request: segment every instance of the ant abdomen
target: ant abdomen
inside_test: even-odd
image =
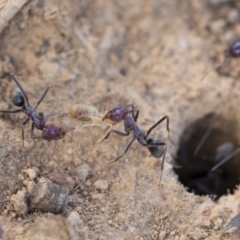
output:
[[[68,110],[68,115],[72,117],[73,118],[83,121],[90,121],[92,116],[98,116],[100,114],[99,112],[94,106],[82,104],[77,104],[70,106]]]
[[[15,106],[19,107],[23,107],[25,104],[25,100],[20,90],[18,89],[12,89],[10,92],[9,97],[11,101]]]
[[[149,150],[153,157],[154,156],[155,158],[159,158],[163,156],[165,149],[164,150],[164,145],[159,145],[161,146],[149,147],[148,148]],[[163,143],[160,139],[154,138],[149,138],[147,143],[149,144],[162,143]]]

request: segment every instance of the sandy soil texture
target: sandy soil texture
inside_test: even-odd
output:
[[[142,147],[136,140],[125,157],[114,163],[108,164],[122,153],[132,138],[112,134],[109,139],[101,143],[96,143],[104,134],[107,128],[95,126],[83,127],[83,123],[62,114],[47,118],[47,124],[55,124],[64,128],[67,132],[66,136],[56,143],[30,139],[31,123],[25,125],[25,149],[22,148],[21,123],[27,118],[23,113],[11,114],[1,114],[0,125],[0,225],[3,230],[3,239],[49,240],[86,239],[165,239],[173,240],[213,239],[232,239],[237,235],[222,235],[218,233],[239,211],[240,191],[236,190],[234,194],[221,197],[218,202],[214,202],[207,196],[198,196],[188,192],[178,180],[173,168],[181,134],[194,121],[212,112],[235,122],[234,128],[226,129],[240,141],[238,133],[240,120],[238,110],[240,68],[238,59],[230,59],[216,71],[212,71],[202,82],[201,79],[207,70],[223,62],[225,48],[240,36],[240,3],[236,0],[226,1],[194,0],[124,0],[120,1],[100,0],[91,1],[33,0],[31,1],[19,1],[18,12],[13,18],[9,17],[5,28],[1,31],[0,78],[0,109],[16,109],[9,99],[9,91],[16,86],[8,74],[13,71],[27,93],[31,104],[35,105],[48,85],[52,86],[38,109],[46,115],[53,113],[66,113],[71,105],[81,103],[95,106],[100,111],[133,103],[140,112],[137,126],[146,131],[163,116],[169,115],[172,142],[169,141],[165,123],[156,128],[150,135],[160,138],[168,145],[161,187],[157,185],[161,168],[159,160],[151,156],[147,148]],[[113,128],[124,132],[123,122]],[[35,135],[40,136],[42,131],[36,130]]]

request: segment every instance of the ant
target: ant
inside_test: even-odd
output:
[[[225,55],[223,62],[219,65],[213,68],[206,72],[202,79],[200,80],[203,81],[208,74],[214,70],[218,69],[220,67],[225,63],[228,58],[239,58],[240,56],[240,40],[236,40],[236,41],[232,43],[228,49],[224,51],[224,57]]]
[[[13,104],[18,107],[21,107],[21,109],[13,110],[0,110],[0,113],[16,113],[21,112],[25,113],[28,117],[22,124],[22,132],[23,148],[24,146],[24,127],[27,122],[31,119],[32,121],[31,134],[31,138],[34,139],[43,139],[48,141],[52,141],[54,140],[56,141],[64,137],[66,133],[62,128],[57,126],[53,124],[46,124],[45,119],[45,117],[48,117],[57,114],[51,114],[46,116],[41,112],[37,113],[36,109],[40,104],[42,102],[51,86],[52,85],[49,85],[38,102],[37,103],[35,107],[32,107],[30,103],[29,102],[28,97],[26,93],[22,87],[19,82],[15,77],[13,73],[10,74],[10,75],[18,87],[19,88],[15,90],[11,93],[10,97]],[[42,132],[41,136],[34,136],[34,128],[36,128],[42,131]]]
[[[115,108],[107,112],[107,113],[103,118],[103,120],[108,119],[115,122],[119,122],[122,120],[124,121],[125,133],[119,131],[113,130],[112,130],[108,133],[104,139],[107,139],[111,133],[112,132],[118,135],[123,136],[129,136],[132,131],[133,133],[133,138],[126,148],[123,154],[115,159],[115,160],[111,162],[111,163],[116,161],[123,157],[127,152],[134,141],[137,140],[142,146],[147,147],[150,152],[154,157],[158,158],[163,157],[161,168],[161,172],[158,184],[160,184],[161,181],[165,158],[167,147],[166,143],[162,142],[160,139],[156,138],[149,138],[149,135],[154,128],[155,128],[161,123],[165,120],[167,121],[167,130],[169,133],[169,117],[165,116],[162,118],[151,127],[146,133],[139,128],[136,123],[139,115],[139,110],[134,109],[134,105],[128,105],[132,107],[132,111],[127,108],[129,106]],[[127,115],[132,112],[132,116]]]
[[[98,126],[105,125],[109,126],[109,128],[104,135],[98,142],[99,143],[103,141],[108,133],[111,131],[113,126],[117,123],[121,121],[127,114],[137,110],[133,109],[133,105],[127,105],[126,107],[118,108],[121,112],[123,114],[119,116],[114,118],[115,117],[106,117],[106,115],[111,111],[103,111],[99,112],[95,107],[91,105],[79,104],[73,104],[75,105],[70,106],[68,110],[68,115],[73,118],[84,122],[88,122],[92,121],[93,123],[89,124],[85,124],[84,127],[89,126]],[[132,106],[132,110],[129,110],[128,107]]]

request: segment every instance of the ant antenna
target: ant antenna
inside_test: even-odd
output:
[[[203,81],[208,74],[214,70],[216,70],[223,65],[224,65],[225,61],[226,63],[227,57],[226,55],[222,63],[217,66],[212,68],[208,71],[207,71],[203,77],[202,77],[201,81]]]
[[[112,105],[112,110],[116,104],[122,96],[122,94],[123,90],[120,91],[122,92],[120,92],[115,100]]]
[[[28,107],[32,107],[31,106],[30,104],[26,93],[16,78],[15,79],[14,73],[10,73],[10,75],[20,90],[24,97],[26,101]]]
[[[36,109],[45,97],[48,91],[48,90],[53,86],[49,85],[40,99],[37,103],[35,107],[35,109]]]
[[[225,158],[220,162],[214,166],[211,170],[212,173],[214,171],[221,166],[235,155],[239,152],[240,152],[240,148],[239,148],[236,150],[231,154]]]

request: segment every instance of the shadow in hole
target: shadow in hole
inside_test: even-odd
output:
[[[214,116],[213,114],[209,114],[194,122],[184,130],[180,140],[180,142],[176,157],[176,165],[174,168],[175,173],[177,174],[180,182],[186,187],[189,192],[193,192],[197,195],[210,195],[214,200],[218,200],[221,196],[226,194],[229,192],[232,194],[237,185],[240,183],[240,154],[238,153],[231,158],[225,163],[214,171],[210,170],[220,161],[217,156],[220,147],[227,144],[232,146],[232,152],[239,148],[239,144],[237,136],[236,125],[234,121],[228,120],[220,116]],[[211,132],[202,146],[196,155],[193,154],[210,125],[212,128]],[[219,124],[210,124],[214,118]]]

